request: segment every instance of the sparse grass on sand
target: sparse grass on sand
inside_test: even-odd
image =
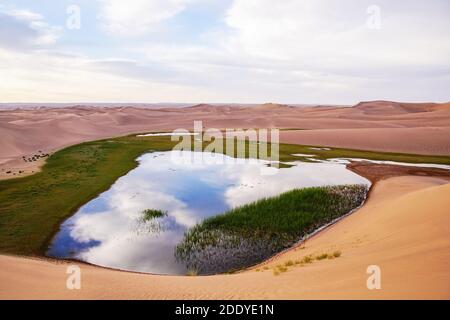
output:
[[[304,256],[303,259],[299,260],[294,260],[296,261],[290,260],[286,261],[283,265],[278,264],[280,265],[275,266],[272,270],[274,275],[278,275],[281,273],[286,272],[288,271],[290,267],[294,267],[303,266],[306,264],[310,264],[314,262],[314,260],[318,261],[326,259],[333,259],[337,258],[341,256],[341,251],[335,251],[332,253],[322,253],[315,256],[311,255]],[[258,268],[257,271],[259,270]]]
[[[285,266],[287,267],[295,265],[293,264],[295,263],[291,260],[287,260],[289,261],[285,262]]]
[[[172,142],[168,136],[137,137],[135,134],[123,137],[94,141],[71,146],[56,152],[50,156],[41,171],[33,175],[6,180],[0,180],[0,252],[25,255],[43,255],[62,221],[77,211],[79,207],[109,188],[119,178],[137,166],[136,158],[145,152],[171,150],[177,142]],[[280,160],[285,161],[299,160],[301,158],[290,155],[294,153],[302,153],[313,154],[319,159],[324,159],[332,157],[357,157],[380,160],[389,160],[410,162],[450,164],[450,157],[425,156],[371,152],[341,149],[321,150],[312,150],[307,146],[280,144]],[[234,150],[227,155],[236,156],[236,151]],[[246,148],[249,149],[251,144],[247,143]]]
[[[322,253],[324,254],[319,254],[321,255],[316,256],[316,260],[321,260],[326,259],[328,258],[328,254],[326,253]]]
[[[341,256],[341,251],[334,251],[333,253],[333,257],[337,258]]]
[[[196,270],[190,269],[192,270],[188,270],[186,273],[187,276],[197,276],[198,274],[197,270]]]

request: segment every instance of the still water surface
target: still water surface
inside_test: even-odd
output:
[[[346,169],[343,163],[319,163],[295,162],[295,166],[274,171],[267,170],[267,161],[251,159],[251,161],[222,156],[223,161],[218,163],[212,154],[186,151],[149,152],[138,158],[139,165],[114,183],[111,188],[83,206],[71,217],[62,224],[47,253],[49,256],[61,258],[74,258],[98,265],[125,270],[164,274],[185,274],[187,270],[184,264],[177,262],[174,256],[174,248],[182,239],[185,231],[207,217],[216,215],[235,207],[266,197],[270,197],[297,188],[316,186],[350,184],[369,184],[368,180]],[[157,209],[168,211],[166,217],[143,221],[142,211],[146,209]],[[199,162],[198,155],[209,157]]]

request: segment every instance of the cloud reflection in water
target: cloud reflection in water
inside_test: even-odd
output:
[[[295,188],[314,186],[363,183],[368,184],[367,180],[346,169],[342,164],[296,162],[296,166],[279,170],[276,175],[261,175],[261,170],[268,162],[256,160],[236,163],[235,159],[226,157],[225,163],[195,163],[176,160],[194,153],[185,151],[176,155],[173,150],[168,152],[148,153],[138,158],[139,166],[117,180],[110,189],[80,208],[77,213],[63,223],[47,254],[51,256],[63,258],[74,258],[98,265],[127,270],[164,274],[184,274],[186,270],[185,266],[174,259],[174,248],[181,240],[186,229],[193,226],[205,218],[264,197],[270,197]],[[168,211],[168,217],[154,219],[146,223],[142,222],[142,211],[146,209],[158,209]]]

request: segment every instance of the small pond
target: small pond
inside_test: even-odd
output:
[[[188,267],[175,259],[174,250],[188,229],[204,219],[265,197],[271,197],[292,189],[316,186],[354,184],[370,184],[368,180],[346,169],[344,163],[316,163],[296,161],[294,166],[287,168],[267,170],[268,161],[237,159],[221,155],[224,161],[217,163],[212,154],[186,151],[149,152],[138,158],[138,166],[116,181],[109,189],[81,207],[76,213],[62,224],[47,253],[51,257],[76,259],[102,266],[133,271],[162,274],[186,274]],[[158,209],[167,214],[156,219],[147,220],[142,218],[145,209]],[[200,162],[198,156],[205,156]]]

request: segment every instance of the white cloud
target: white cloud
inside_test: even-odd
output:
[[[34,21],[43,20],[43,16],[41,14],[27,10],[21,9],[16,9],[12,10],[6,11],[6,13],[20,20],[29,21]]]
[[[120,0],[100,0],[101,6],[99,18],[107,32],[112,34],[130,36],[140,35],[157,30],[158,25],[162,22],[173,17],[184,9],[188,0],[130,0],[126,1]]]
[[[41,14],[28,10],[5,10],[0,12],[0,27],[2,31],[0,35],[0,46],[16,49],[21,49],[41,47],[55,43],[61,34],[61,28],[57,26],[53,26],[47,23]]]
[[[228,39],[227,45],[230,50],[253,56],[293,62],[295,66],[305,68],[326,69],[330,72],[344,69],[351,72],[355,66],[367,68],[371,65],[374,69],[382,67],[422,64],[426,63],[432,65],[441,64],[448,65],[448,57],[450,45],[447,40],[450,23],[435,5],[423,6],[408,2],[398,7],[390,1],[381,0],[377,2],[381,10],[381,29],[374,31],[365,26],[368,16],[366,10],[370,3],[363,1],[358,2],[347,0],[338,1],[326,0],[290,0],[282,1],[260,0],[235,0],[227,13],[225,22],[235,31]],[[433,1],[439,4],[443,1]]]
[[[355,103],[361,100],[379,99],[448,101],[447,85],[450,75],[449,0],[415,1],[376,0],[381,10],[381,30],[371,30],[366,26],[368,6],[374,3],[370,0],[353,1],[309,0],[231,0],[210,11],[211,2],[204,0],[109,0],[97,0],[100,22],[108,32],[121,36],[120,43],[90,28],[89,16],[82,16],[85,22],[81,31],[64,33],[47,22],[41,14],[26,10],[5,11],[0,5],[0,53],[1,79],[7,79],[0,89],[1,100],[76,101],[124,101],[255,102],[276,101],[284,103]],[[43,50],[58,50],[61,54],[43,52]],[[56,41],[61,34],[65,41]],[[43,6],[41,13],[47,15]]]
[[[2,84],[0,88],[0,102],[12,102],[16,101],[29,102],[128,102],[163,101],[177,102],[196,101],[211,101],[215,99],[215,89],[207,90],[188,84],[168,82],[156,76],[153,80],[150,73],[136,70],[139,66],[135,63],[132,68],[123,68],[122,63],[133,65],[133,61],[124,61],[112,59],[104,61],[90,59],[89,57],[44,51],[29,51],[23,52],[7,50],[0,48],[0,80]],[[111,66],[105,66],[105,62]]]

